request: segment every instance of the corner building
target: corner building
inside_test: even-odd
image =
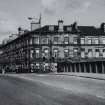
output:
[[[105,23],[102,23],[100,27],[98,28],[97,28],[93,26],[78,26],[76,22],[70,25],[65,25],[63,24],[63,20],[59,20],[57,25],[48,25],[34,29],[34,27],[32,31],[21,33],[16,39],[10,41],[5,44],[2,44],[0,48],[0,67],[1,71],[3,69],[7,72],[20,72],[18,73],[27,72],[55,72],[78,72],[99,73],[105,73]]]

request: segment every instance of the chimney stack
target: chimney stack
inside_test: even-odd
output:
[[[105,23],[102,23],[100,27],[100,28],[104,33],[105,31]]]
[[[77,23],[78,22],[74,22],[72,25],[72,29],[73,31],[77,31],[78,30]]]
[[[41,27],[41,26],[39,22],[36,22],[32,21],[31,24],[31,31],[35,30]]]
[[[27,19],[31,20],[31,31],[35,30],[39,28],[41,28],[41,13],[39,19],[35,18],[28,17],[30,18]],[[35,21],[38,20],[37,22]]]
[[[59,32],[63,32],[64,31],[63,24],[64,21],[63,20],[59,20],[58,23],[58,30]]]

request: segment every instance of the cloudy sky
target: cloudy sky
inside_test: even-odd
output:
[[[43,25],[48,24],[57,24],[57,20],[60,19],[64,19],[64,23],[66,24],[70,24],[74,22],[75,21],[77,21],[79,25],[92,25],[99,26],[101,22],[105,22],[105,0],[0,0],[0,43],[2,39],[6,38],[12,33],[16,33],[17,31],[17,27],[21,26],[27,29],[29,29],[29,23],[30,23],[27,17],[39,17],[40,11],[42,14],[42,23]]]

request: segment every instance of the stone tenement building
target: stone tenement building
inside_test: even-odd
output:
[[[97,28],[93,26],[78,26],[76,22],[70,25],[64,25],[63,21],[59,20],[57,25],[48,25],[41,27],[40,22],[36,24],[37,23],[31,23],[31,31],[22,32],[21,28],[19,28],[19,32],[18,37],[13,40],[8,41],[7,43],[3,43],[0,47],[0,70],[4,69],[7,72],[57,72],[86,72],[91,73],[89,72],[96,73],[105,73],[105,23],[102,23],[99,28]]]

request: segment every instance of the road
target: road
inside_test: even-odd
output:
[[[97,80],[85,79],[77,77],[62,76],[50,75],[33,75],[35,74],[29,75],[14,75],[14,73],[12,77],[12,75],[0,75],[0,105],[105,105],[104,93],[105,91],[105,81]],[[96,94],[95,92],[96,90]],[[99,96],[101,97],[98,97]]]

